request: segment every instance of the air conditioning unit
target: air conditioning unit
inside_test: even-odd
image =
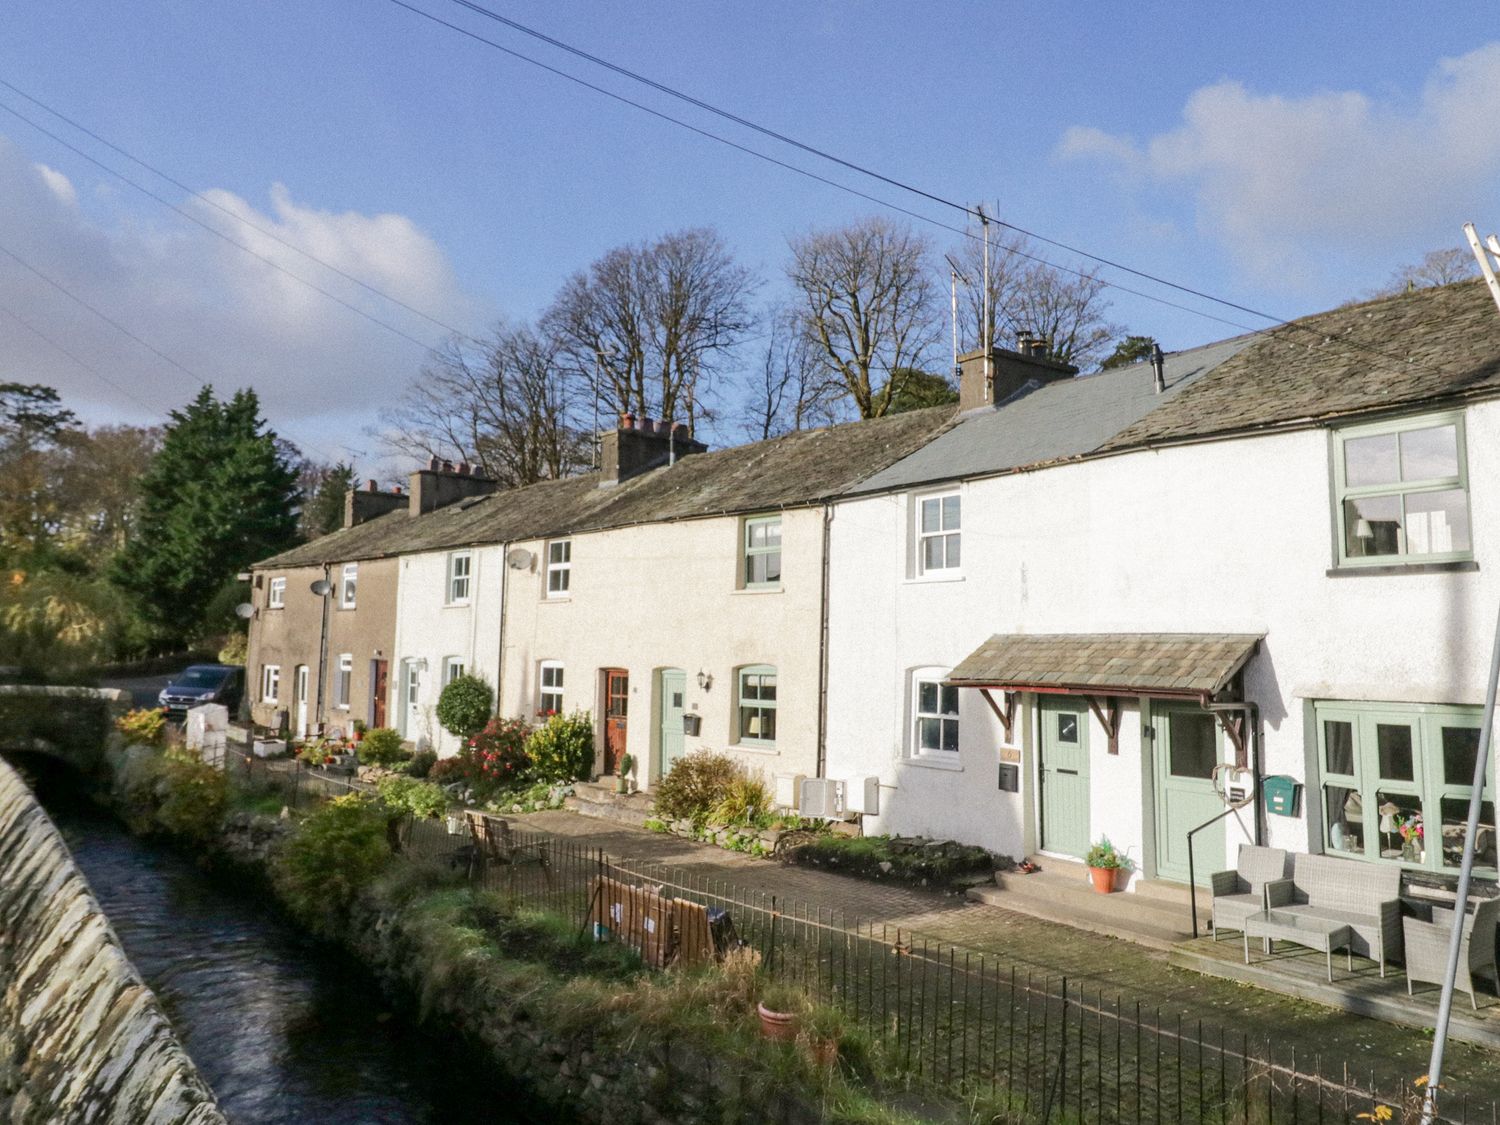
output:
[[[774,802],[777,808],[792,809],[797,809],[800,804],[801,785],[805,778],[803,774],[780,773],[774,776]]]
[[[799,814],[804,817],[820,819],[844,819],[844,782],[823,778],[803,778],[800,787]]]
[[[851,781],[846,784],[845,797],[846,812],[851,814],[879,815],[880,782],[878,777],[872,776]]]

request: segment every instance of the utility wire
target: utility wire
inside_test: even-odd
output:
[[[507,55],[645,113],[782,168],[922,222],[976,241],[981,238],[972,231],[944,222],[788,162],[661,111],[509,47],[417,7],[405,0],[390,0],[396,6]],[[461,7],[732,122],[892,186],[974,217],[974,209],[855,163],[785,135],[523,25],[469,0],[452,0]],[[990,221],[1021,235],[1165,287],[1271,322],[1269,328],[1284,328],[1313,337],[1319,344],[1332,344],[1376,357],[1403,368],[1417,368],[1436,374],[1433,369],[1416,363],[1412,358],[1394,355],[1355,341],[1330,337],[1320,330],[1134,268],[991,216]],[[1270,329],[1247,325],[1018,250],[1009,250],[1013,255],[1085,280],[1094,280],[1115,290],[1252,334],[1263,335]]]
[[[0,86],[11,91],[82,133],[226,216],[371,293],[454,335],[478,344],[482,342],[436,317],[368,283],[282,237],[273,231],[254,223],[133,153],[1,77]],[[79,155],[196,222],[194,218],[106,166],[7,105],[0,103],[0,107],[29,124]]]
[[[159,409],[147,403],[125,386],[105,375],[94,366],[85,361],[7,306],[0,304],[0,311],[91,375],[153,414]]]
[[[267,256],[262,254],[138,182],[112,168],[7,104],[0,102],[0,109],[11,114],[81,157],[158,202],[204,230],[246,253],[273,269],[307,287],[364,319],[428,351],[432,350],[431,344],[416,337],[360,308],[312,282],[294,273]]]

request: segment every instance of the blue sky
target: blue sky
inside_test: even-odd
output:
[[[1500,15],[1492,3],[1207,5],[1007,3],[492,3],[506,15],[772,127],[953,200],[988,202],[1017,225],[1281,317],[1303,315],[1363,294],[1431,247],[1459,244],[1462,221],[1500,229]],[[11,4],[0,23],[0,78],[349,273],[465,331],[539,312],[565,276],[613,246],[692,225],[714,225],[776,297],[789,234],[862,216],[876,205],[751,158],[539,71],[382,0]],[[353,451],[373,470],[375,412],[417,374],[424,348],[362,319],[182,219],[16,118],[0,111],[0,244],[188,370],[130,340],[7,256],[0,256],[0,378],[53,383],[92,420],[145,420],[190,396],[198,376],[222,388],[256,385],[277,428],[322,455]],[[956,214],[783,148],[591,67],[443,0],[410,0],[414,6],[719,133],[950,224]],[[444,332],[233,223],[0,86],[0,100],[291,270],[426,344]],[[1111,317],[1176,349],[1237,333],[1238,328],[1116,291]],[[1106,271],[1107,277],[1247,326],[1263,322]],[[940,250],[954,237],[928,227]]]

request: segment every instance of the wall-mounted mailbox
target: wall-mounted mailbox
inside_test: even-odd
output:
[[[1015,764],[1001,763],[999,766],[998,787],[1000,791],[1011,792],[1019,792],[1020,766]]]
[[[1267,811],[1273,814],[1285,816],[1296,816],[1298,811],[1298,798],[1302,787],[1294,778],[1283,775],[1271,775],[1262,780],[1262,792]]]
[[[683,715],[683,731],[685,735],[698,737],[701,727],[701,715],[695,714],[687,713]]]

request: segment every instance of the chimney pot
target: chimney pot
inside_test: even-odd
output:
[[[648,415],[642,415],[638,424],[638,428],[642,433],[650,434],[655,432],[655,420]]]
[[[457,471],[462,475],[470,475],[471,471],[471,467],[467,461],[460,461],[458,464]]]
[[[400,495],[404,492],[402,486],[398,485],[393,485],[392,490],[393,494]]]
[[[681,422],[671,424],[671,433],[676,438],[686,438],[688,435],[688,428],[686,424]]]
[[[619,428],[622,430],[634,430],[636,426],[636,415],[632,412],[627,411],[620,415],[620,424]]]
[[[441,463],[439,457],[433,456],[428,459],[427,468],[430,471],[437,471],[440,467]]]
[[[376,492],[378,488],[376,480],[372,479],[368,479],[366,483],[366,490],[370,492]]]

